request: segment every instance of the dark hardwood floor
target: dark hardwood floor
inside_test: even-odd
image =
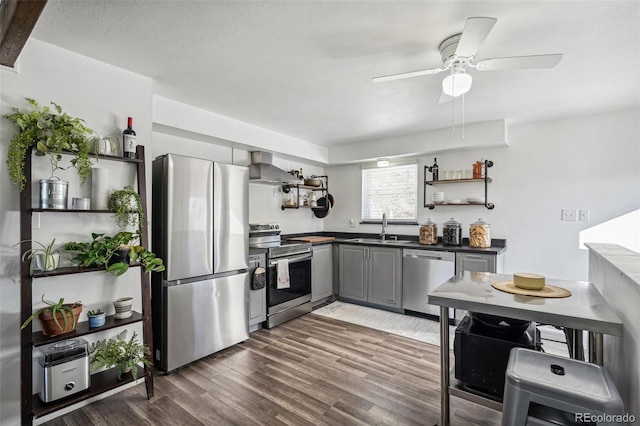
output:
[[[147,401],[144,383],[45,423],[49,426],[66,425],[296,425],[433,425],[439,422],[439,348],[425,343],[317,315],[311,313],[270,330],[263,329],[252,333],[249,340],[195,362],[168,375],[155,374],[155,397]],[[499,413],[460,399],[451,397],[452,425],[499,425]]]

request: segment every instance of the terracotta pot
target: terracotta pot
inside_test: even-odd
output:
[[[75,317],[75,326],[73,319],[68,311],[56,312],[56,316],[61,327],[66,327],[62,331],[55,322],[52,312],[48,311],[39,314],[38,317],[40,319],[43,334],[49,336],[54,335],[58,335],[74,331],[77,325],[78,318],[83,309],[83,304],[64,304],[64,306],[72,307],[73,314]],[[67,317],[67,325],[65,326],[63,314]]]

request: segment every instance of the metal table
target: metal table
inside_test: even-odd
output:
[[[546,283],[570,290],[572,295],[566,298],[544,298],[511,294],[492,288],[491,283],[497,281],[512,281],[512,275],[464,271],[459,275],[455,276],[432,291],[428,295],[428,304],[440,305],[441,390],[441,426],[449,426],[450,409],[449,400],[451,394],[501,411],[500,403],[450,385],[449,338],[449,308],[457,309],[548,324],[565,327],[574,333],[572,356],[578,358],[582,355],[582,330],[589,331],[589,361],[603,366],[603,334],[621,336],[623,329],[622,321],[609,306],[594,285],[590,282],[548,279]]]

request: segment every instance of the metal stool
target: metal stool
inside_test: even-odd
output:
[[[624,415],[624,407],[620,396],[613,382],[605,369],[594,364],[522,348],[513,348],[510,353],[505,379],[505,386],[501,426],[522,426],[526,424],[530,402],[575,414],[574,422],[595,421],[597,425],[608,425],[621,424],[614,421],[618,415]]]

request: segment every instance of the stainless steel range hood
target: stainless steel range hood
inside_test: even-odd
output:
[[[251,154],[251,163],[249,167],[249,179],[250,183],[256,183],[272,185],[293,184],[299,184],[302,182],[294,176],[272,165],[272,154],[264,151],[253,151]]]

